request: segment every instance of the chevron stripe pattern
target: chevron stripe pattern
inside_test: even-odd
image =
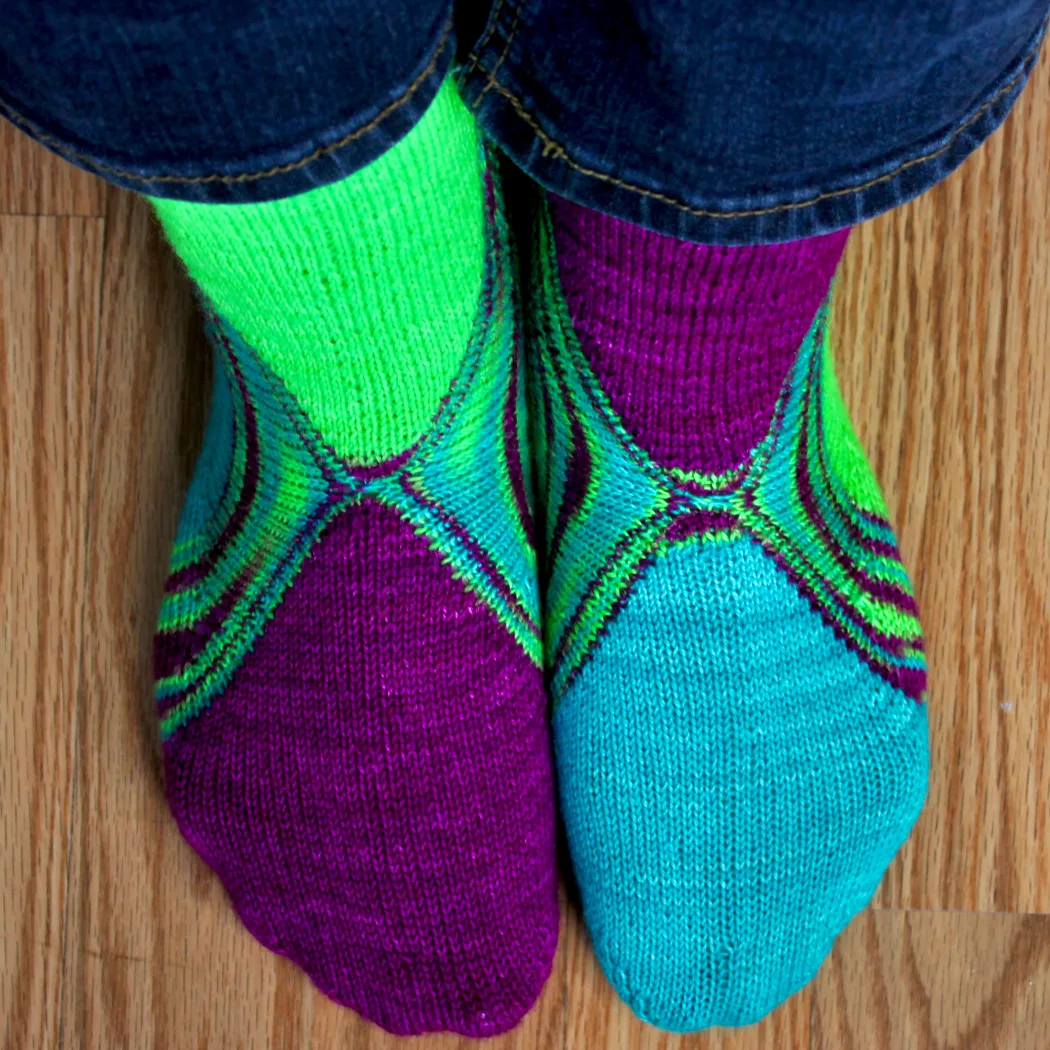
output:
[[[296,400],[254,350],[215,311],[207,311],[207,331],[215,353],[214,393],[203,449],[175,540],[155,647],[155,694],[165,740],[205,709],[229,684],[328,523],[357,501],[372,500],[394,509],[440,554],[447,567],[491,610],[534,663],[541,661],[541,649],[529,471],[523,467],[527,425],[520,327],[507,227],[499,187],[487,177],[488,237],[483,291],[472,336],[459,371],[429,431],[411,450],[380,466],[363,470],[341,460],[325,443]]]
[[[878,493],[842,405],[832,366],[827,303],[819,310],[784,383],[769,431],[740,466],[719,476],[660,466],[633,440],[604,393],[577,341],[559,284],[549,213],[542,208],[537,223],[531,308],[535,329],[532,364],[535,453],[541,468],[541,498],[547,508],[547,609],[545,651],[555,704],[564,695],[656,554],[671,545],[717,543],[749,536],[758,542],[842,641],[878,674],[917,702],[925,698],[925,651],[915,601],[883,504],[865,506],[854,497],[859,488]]]

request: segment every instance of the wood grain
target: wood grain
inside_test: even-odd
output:
[[[1005,125],[959,171],[917,201],[862,226],[851,237],[835,304],[836,355],[847,403],[887,495],[923,614],[931,672],[930,713],[933,770],[929,800],[917,830],[885,881],[877,902],[885,906],[1050,912],[1050,563],[1050,53],[1045,49],[1031,83]]]
[[[0,214],[17,215],[41,215],[102,216],[106,185],[93,176],[59,159],[39,146],[7,121],[0,119]]]
[[[977,1050],[1002,1047],[1011,1050],[1044,1050],[1050,1040],[1050,917],[976,913],[869,911],[841,937],[815,988],[811,1050],[872,1050],[883,1047]]]
[[[80,683],[89,509],[88,471],[101,268],[102,222],[90,219],[0,217],[0,678],[3,690],[0,723],[0,1045],[6,1050],[53,1045],[59,1036],[68,885],[76,878],[78,857],[72,840],[77,757],[77,713]]]
[[[0,895],[0,1050],[51,1049],[467,1050],[468,1041],[450,1037],[398,1040],[321,997],[297,968],[265,951],[239,926],[217,881],[179,837],[164,803],[149,703],[150,643],[170,539],[201,435],[209,366],[186,282],[141,202],[83,175],[0,123]],[[575,906],[564,900],[559,957],[539,1005],[515,1032],[486,1044],[494,1050],[1024,1050],[1050,1042],[1050,737],[1050,56],[1044,53],[1028,89],[1004,128],[949,179],[919,200],[858,229],[851,238],[833,309],[839,370],[848,404],[886,492],[923,608],[932,671],[930,705],[934,768],[927,811],[870,909],[847,930],[815,982],[758,1026],[681,1037],[660,1032],[636,1020],[601,976]],[[100,218],[11,218],[40,212]]]

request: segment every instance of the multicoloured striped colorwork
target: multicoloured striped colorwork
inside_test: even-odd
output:
[[[828,338],[827,301],[819,308],[782,388],[768,432],[739,466],[718,475],[659,465],[627,432],[582,352],[560,290],[549,222],[543,219],[536,261],[542,307],[534,311],[537,389],[537,460],[546,465],[544,503],[555,510],[548,519],[547,545],[550,574],[545,626],[555,699],[564,694],[630,590],[660,547],[690,538],[724,540],[749,534],[777,561],[835,632],[881,676],[912,698],[921,701],[925,687],[925,657],[915,602],[877,486],[873,484],[838,391]]]
[[[348,467],[325,445],[295,399],[258,356],[214,311],[207,311],[207,332],[216,352],[215,387],[204,448],[176,536],[159,624],[156,669],[156,693],[164,738],[202,710],[227,685],[323,529],[340,511],[366,498],[395,508],[432,543],[452,570],[492,610],[531,659],[539,664],[541,648],[527,471],[522,467],[525,436],[524,385],[505,226],[493,196],[490,205],[494,230],[498,219],[501,245],[490,250],[477,324],[458,375],[429,432],[411,450],[377,468]],[[484,479],[490,495],[479,500],[479,479]]]
[[[925,657],[915,602],[881,498],[838,393],[828,341],[826,287],[843,241],[814,250],[827,274],[808,315],[792,306],[793,259],[787,248],[725,250],[686,245],[561,201],[538,209],[531,294],[534,441],[546,518],[545,649],[553,695],[555,752],[568,839],[591,933],[607,974],[640,1016],[679,1031],[754,1021],[811,977],[838,930],[866,902],[921,807],[926,782]],[[767,283],[747,309],[770,314],[757,328],[767,348],[745,346],[753,319],[731,316],[748,294],[732,267]],[[700,404],[714,433],[695,440],[686,422]],[[783,359],[779,393],[754,394]],[[778,319],[794,310],[807,326],[794,336]]]
[[[532,534],[519,305],[512,248],[499,189],[485,163],[485,265],[477,320],[456,377],[427,432],[410,449],[375,467],[357,467],[336,456],[275,368],[212,311],[207,326],[216,354],[215,386],[206,439],[176,539],[155,647],[156,689],[171,808],[186,838],[221,877],[242,920],[263,944],[298,961],[326,994],[401,1035],[444,1028],[479,1037],[516,1025],[537,996],[549,972],[558,934],[553,793],[542,674],[538,591]]]

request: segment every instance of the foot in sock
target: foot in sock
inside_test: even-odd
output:
[[[867,903],[922,807],[928,771],[924,654],[915,604],[878,488],[837,391],[827,336],[827,292],[847,234],[834,234],[793,244],[731,249],[682,243],[557,199],[538,208],[530,290],[530,388],[535,407],[534,444],[546,521],[545,646],[551,684],[556,771],[569,848],[595,950],[608,977],[639,1017],[677,1032],[754,1022],[812,978],[841,928]]]
[[[297,961],[325,993],[396,1034],[448,1029],[472,1036],[492,1035],[513,1026],[531,1006],[549,973],[558,931],[553,800],[524,441],[524,380],[518,359],[519,305],[499,191],[481,153],[470,116],[447,83],[418,126],[379,160],[343,182],[286,200],[242,207],[154,201],[165,231],[203,292],[216,359],[215,386],[205,441],[175,542],[156,643],[156,687],[170,805],[185,837],[222,879],[244,924],[264,945]]]

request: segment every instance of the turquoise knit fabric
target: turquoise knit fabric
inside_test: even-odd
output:
[[[598,959],[619,993],[639,1016],[663,1028],[682,1031],[755,1022],[812,978],[842,927],[867,903],[922,807],[928,775],[926,708],[896,690],[846,648],[756,542],[742,539],[670,547],[644,575],[554,714],[555,752],[569,845]]]

